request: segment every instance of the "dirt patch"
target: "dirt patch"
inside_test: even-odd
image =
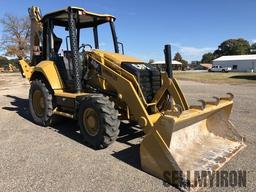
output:
[[[6,84],[7,82],[8,81],[0,80],[0,86]]]

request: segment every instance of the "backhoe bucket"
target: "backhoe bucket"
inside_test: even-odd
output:
[[[202,101],[203,106],[199,107],[191,107],[187,110],[182,112],[179,117],[168,114],[168,111],[164,113],[162,117],[156,122],[151,132],[147,133],[141,144],[140,149],[141,165],[143,170],[157,177],[162,179],[171,184],[180,186],[185,184],[193,185],[197,178],[194,177],[194,171],[216,171],[227,162],[241,150],[245,147],[242,137],[235,131],[233,124],[228,120],[232,109],[233,99],[232,95],[230,93],[230,97],[217,99],[217,102],[208,102]],[[177,172],[181,177],[177,179]],[[188,177],[188,172],[190,173]]]

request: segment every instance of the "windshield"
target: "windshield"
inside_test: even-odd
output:
[[[82,44],[86,45],[86,50],[90,49],[91,47],[95,49],[99,49],[107,51],[115,52],[115,41],[118,41],[114,39],[113,32],[111,27],[111,23],[105,23],[95,27],[85,28],[80,29],[80,47]]]
[[[102,24],[92,27],[82,28],[77,30],[79,44],[78,45],[79,48],[83,47],[85,51],[90,51],[93,49],[99,49],[107,51],[119,53],[117,39],[113,22],[109,22],[107,23]],[[53,34],[52,41],[54,44],[50,47],[54,47],[54,50],[56,54],[61,55],[66,51],[70,51],[71,48],[70,45],[69,31],[66,27],[60,26],[54,26],[53,29]]]

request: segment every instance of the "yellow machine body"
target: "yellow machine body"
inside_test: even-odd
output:
[[[86,57],[96,62],[100,67],[101,74],[91,70],[88,75],[91,76],[91,83],[105,91],[112,90],[119,96],[114,100],[117,107],[126,108],[125,113],[119,115],[124,119],[138,122],[145,134],[145,136],[140,146],[140,156],[142,169],[151,174],[168,182],[171,181],[166,177],[166,173],[176,171],[181,171],[185,173],[186,171],[217,170],[239,151],[245,147],[243,139],[236,131],[233,124],[229,120],[233,104],[233,95],[229,94],[227,97],[219,98],[214,97],[213,101],[201,101],[203,105],[197,106],[189,106],[175,78],[170,79],[164,71],[161,75],[161,86],[149,104],[144,97],[140,86],[135,76],[121,67],[121,62],[142,62],[141,60],[120,54],[96,49],[86,53]],[[19,60],[22,67],[24,76],[31,81],[35,78],[41,75],[46,79],[53,90],[55,97],[60,97],[75,98],[88,94],[85,89],[78,93],[65,92],[65,88],[55,63],[52,61],[42,61],[32,68],[23,60]],[[158,105],[167,94],[171,95],[170,102],[173,106],[160,111]],[[68,114],[54,109],[54,114],[75,118],[75,114]],[[189,178],[192,180],[196,178]]]
[[[117,64],[122,62],[122,59],[133,61],[140,61],[131,57],[127,57],[117,54],[97,50],[90,52],[91,57],[101,64],[102,74],[95,83],[104,89],[115,89],[118,93],[119,99],[127,105],[129,109],[129,120],[133,120],[137,121],[146,134],[141,144],[140,151],[140,156],[142,169],[151,174],[164,180],[168,180],[165,175],[166,172],[181,171],[185,173],[188,171],[213,170],[217,170],[228,161],[239,151],[245,146],[243,139],[235,130],[234,126],[229,120],[233,102],[231,97],[221,98],[218,101],[206,102],[201,106],[189,106],[175,79],[169,79],[165,73],[162,74],[162,86],[151,103],[147,103],[144,98],[136,79],[129,73],[124,70]],[[32,73],[42,73],[47,79],[57,96],[75,97],[82,94],[68,93],[63,90],[63,84],[57,69],[52,61],[44,61],[31,69]],[[153,114],[148,114],[147,107],[155,108],[163,95],[167,90],[173,97],[173,101],[177,106],[181,106],[181,109],[163,111],[161,112],[157,111]],[[25,61],[21,61],[22,66]],[[59,115],[63,115],[62,114],[55,112]]]

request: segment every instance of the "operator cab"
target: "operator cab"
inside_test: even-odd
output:
[[[86,54],[93,49],[98,49],[100,48],[98,28],[103,25],[109,25],[110,33],[113,44],[113,52],[119,53],[118,43],[114,25],[115,17],[111,15],[103,14],[103,15],[85,11],[83,8],[73,7],[69,7],[64,9],[50,13],[44,16],[41,21],[43,26],[42,40],[42,44],[40,48],[42,54],[32,54],[32,61],[36,64],[44,60],[51,60],[55,62],[62,79],[67,90],[77,92],[77,90],[81,90],[81,84],[80,80],[83,72],[82,67],[85,67],[82,63],[86,64]],[[87,42],[89,36],[87,34],[90,30],[93,33]]]

